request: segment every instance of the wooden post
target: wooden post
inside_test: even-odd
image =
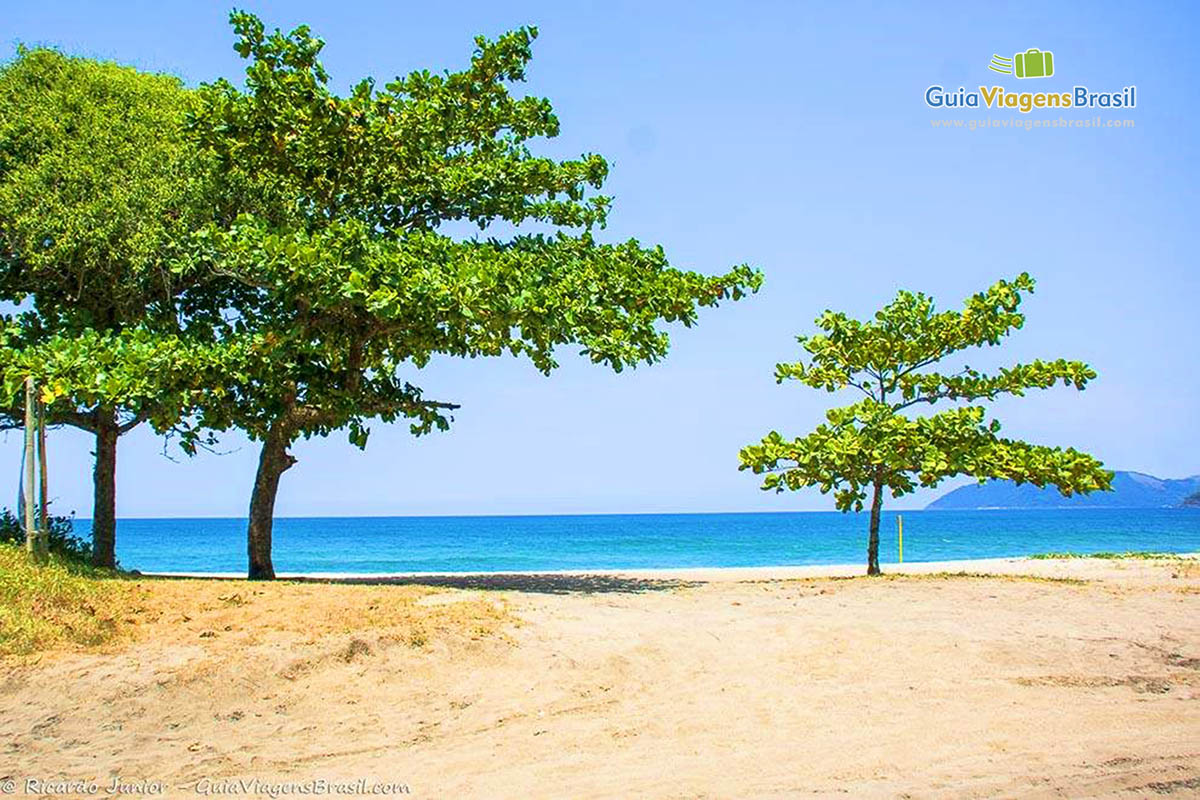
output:
[[[39,397],[36,401],[37,417],[37,444],[39,468],[39,550],[41,556],[47,557],[49,553],[50,535],[48,504],[48,477],[47,454],[45,408]]]
[[[34,386],[32,377],[27,377],[25,388],[24,443],[23,485],[22,498],[24,515],[25,545],[27,553],[32,556],[38,556],[36,524],[37,525],[34,494],[35,488],[35,439],[36,417],[34,402]]]
[[[899,563],[903,564],[903,520],[902,515],[898,515],[897,519],[898,521],[898,539]]]

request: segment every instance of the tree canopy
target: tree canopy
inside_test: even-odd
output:
[[[75,425],[96,435],[95,501],[93,514],[94,558],[103,567],[115,564],[115,464],[117,437],[149,418],[167,427],[180,415],[178,378],[191,384],[195,368],[174,360],[170,369],[144,369],[152,350],[182,333],[185,319],[214,320],[227,301],[190,254],[190,234],[221,215],[211,167],[184,129],[196,97],[176,78],[48,50],[20,48],[15,59],[0,67],[0,298],[17,305],[17,311],[4,317],[4,408],[10,420],[20,420],[22,399],[13,389],[29,374],[40,380],[50,423]],[[175,357],[196,352],[190,347],[175,351]],[[188,270],[175,269],[180,261],[191,264]]]
[[[1034,280],[1024,272],[1012,281],[1001,281],[968,299],[962,311],[937,311],[931,297],[903,290],[870,321],[855,320],[840,312],[827,311],[815,321],[822,334],[796,337],[808,360],[776,365],[777,382],[793,380],[830,393],[849,388],[863,395],[857,403],[826,412],[826,421],[806,436],[789,439],[774,430],[758,444],[742,448],[739,468],[763,475],[763,489],[781,491],[817,486],[822,493],[833,493],[838,510],[861,510],[870,495],[872,515],[868,548],[868,572],[878,573],[878,522],[884,489],[897,498],[957,475],[1055,486],[1065,495],[1110,489],[1112,475],[1094,457],[1074,449],[1036,445],[1000,436],[1001,425],[978,402],[1062,384],[1083,390],[1097,374],[1084,363],[1061,359],[1020,364],[989,374],[969,367],[947,374],[932,368],[944,359],[969,348],[997,345],[1026,321],[1019,308],[1023,294],[1034,291]],[[924,416],[912,416],[906,411],[940,403],[965,403]]]

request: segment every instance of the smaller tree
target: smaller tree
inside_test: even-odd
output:
[[[1064,360],[1019,364],[990,375],[967,367],[951,375],[926,369],[969,347],[994,346],[1025,322],[1019,308],[1023,291],[1032,293],[1035,281],[1024,272],[1012,282],[1002,281],[967,300],[963,311],[936,312],[932,298],[903,290],[869,322],[856,321],[839,312],[827,311],[816,322],[824,334],[796,338],[809,355],[808,363],[777,364],[776,381],[793,380],[831,392],[851,387],[865,395],[859,403],[826,412],[827,421],[806,436],[790,440],[773,431],[758,444],[740,450],[741,469],[764,475],[763,489],[781,492],[815,486],[823,493],[833,492],[839,511],[861,511],[870,495],[868,575],[879,574],[879,526],[885,488],[897,498],[957,475],[1054,486],[1066,496],[1111,488],[1112,474],[1096,459],[1075,449],[1040,446],[999,437],[1000,422],[988,419],[981,405],[956,406],[925,417],[906,415],[908,409],[941,401],[975,403],[1061,383],[1082,390],[1097,374],[1084,363]]]

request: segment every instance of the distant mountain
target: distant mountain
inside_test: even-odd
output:
[[[990,481],[984,484],[973,484],[954,489],[926,506],[929,510],[1084,508],[1145,508],[1178,507],[1186,503],[1200,505],[1200,475],[1179,479],[1163,479],[1137,472],[1116,471],[1113,481],[1113,491],[1065,498],[1054,488],[1040,489],[1028,484],[1018,485],[1010,481]]]
[[[1200,490],[1184,499],[1181,505],[1185,507],[1200,507]]]

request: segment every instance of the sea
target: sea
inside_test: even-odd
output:
[[[276,572],[323,573],[478,572],[843,564],[866,563],[867,514],[830,512],[771,513],[612,514],[545,516],[322,517],[276,519],[272,551]],[[1140,508],[884,512],[881,528],[881,561],[897,562],[900,516],[903,520],[904,561],[913,562],[1022,556],[1050,552],[1200,552],[1200,508]],[[233,518],[119,519],[116,554],[122,567],[147,572],[236,573],[246,570],[245,520]],[[76,520],[76,533],[90,536],[90,520]]]

